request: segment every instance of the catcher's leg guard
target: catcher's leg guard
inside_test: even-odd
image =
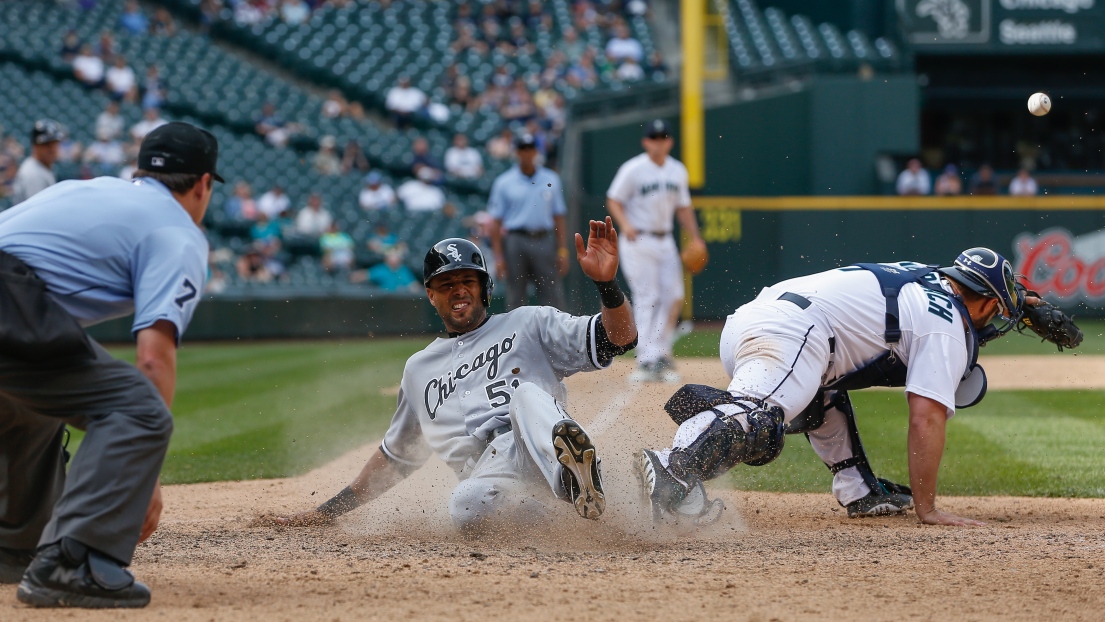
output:
[[[668,458],[668,467],[679,480],[690,476],[704,481],[715,478],[740,463],[760,466],[774,460],[783,448],[783,410],[759,401],[742,399],[732,404],[723,404],[694,416],[681,425]]]

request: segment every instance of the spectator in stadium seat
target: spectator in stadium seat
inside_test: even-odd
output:
[[[536,50],[535,45],[531,42],[524,23],[520,18],[516,17],[509,20],[509,33],[505,36],[513,48],[515,53],[520,53],[533,54]]]
[[[103,60],[95,53],[92,44],[83,44],[78,55],[73,60],[72,65],[75,77],[88,88],[98,88],[103,85],[105,69]]]
[[[998,194],[998,186],[994,176],[993,169],[988,163],[984,163],[972,177],[969,186],[969,193],[976,196],[983,195],[994,195]]]
[[[286,146],[292,134],[298,131],[298,125],[284,121],[277,113],[275,106],[270,102],[265,102],[255,125],[255,132],[264,138],[267,143],[275,147],[281,148]]]
[[[97,117],[94,130],[94,134],[98,136],[104,133],[112,139],[117,139],[122,136],[125,128],[125,122],[119,111],[119,103],[115,101],[109,101],[105,107],[104,111]]]
[[[291,26],[297,26],[304,23],[309,19],[311,10],[310,6],[302,0],[283,0],[280,9],[281,19],[287,24]]]
[[[323,103],[321,109],[321,117],[325,119],[336,119],[345,116],[348,104],[346,100],[337,89],[329,91],[326,99]]]
[[[416,115],[420,113],[427,103],[427,98],[424,92],[411,85],[409,77],[401,76],[398,80],[397,85],[388,90],[385,102],[385,107],[391,114],[393,120],[400,129],[408,127]]]
[[[500,111],[500,115],[509,122],[524,122],[536,116],[536,107],[528,87],[523,79],[519,77],[513,81],[512,85],[507,92],[504,104]]]
[[[139,145],[133,143],[129,143],[124,146],[124,151],[126,155],[126,161],[124,165],[117,173],[118,177],[127,181],[132,181],[134,173],[137,171],[137,158],[139,150]]]
[[[224,211],[228,219],[235,221],[255,221],[259,217],[260,213],[257,203],[254,199],[250,185],[244,181],[240,181],[235,184],[234,195],[227,199],[224,205]]]
[[[477,31],[474,25],[467,24],[463,24],[457,27],[458,36],[451,45],[451,47],[455,53],[460,54],[469,50],[473,50],[482,56],[487,53],[488,47],[486,43],[476,35]]]
[[[141,10],[137,0],[127,0],[124,6],[123,11],[119,19],[119,26],[132,34],[138,34],[145,33],[149,26],[149,21]]]
[[[456,177],[464,179],[476,179],[482,176],[484,171],[482,158],[478,150],[468,145],[468,138],[466,134],[458,132],[453,136],[453,145],[445,152],[445,167],[447,172]]]
[[[156,64],[147,65],[146,74],[143,82],[141,96],[141,105],[143,109],[150,108],[159,108],[163,105],[166,98],[166,93],[161,79],[159,70]]]
[[[233,9],[234,20],[238,25],[247,26],[258,24],[264,20],[269,10],[267,3],[263,0],[238,0]]]
[[[258,244],[258,248],[264,244],[269,244],[274,241],[278,242],[282,239],[283,231],[281,224],[276,218],[270,218],[265,212],[261,211],[254,222],[250,229],[250,236],[252,241]]]
[[[388,292],[409,291],[416,292],[420,290],[419,283],[408,267],[404,265],[402,253],[390,251],[384,254],[384,262],[376,265],[369,269],[368,274],[371,283],[382,290]]]
[[[220,19],[219,15],[222,9],[222,4],[221,0],[201,0],[199,7],[199,14],[198,21],[200,31],[205,34],[209,33],[212,26]]]
[[[336,152],[337,141],[335,137],[327,135],[321,138],[319,150],[314,157],[314,167],[317,172],[324,176],[336,176],[342,173],[341,161]]]
[[[559,43],[559,47],[569,62],[577,62],[587,49],[587,44],[580,39],[577,31],[571,27],[566,27]]]
[[[71,64],[76,56],[81,52],[81,43],[78,35],[76,31],[71,29],[65,34],[60,52],[60,56],[64,62]]]
[[[626,82],[634,82],[639,81],[645,78],[645,73],[641,66],[633,58],[626,58],[614,73],[616,79]]]
[[[161,116],[158,108],[146,108],[144,111],[144,116],[142,120],[134,125],[130,131],[132,139],[137,142],[141,142],[149,132],[167,123]]]
[[[358,201],[361,208],[366,211],[373,211],[395,207],[397,199],[394,190],[388,185],[383,183],[383,176],[378,172],[374,171],[365,176],[364,185],[359,194]]]
[[[479,104],[479,98],[472,93],[470,80],[465,76],[461,76],[452,90],[450,95],[451,101],[451,105],[460,109],[453,112],[457,113],[464,111],[472,112],[476,110]]]
[[[149,30],[150,34],[161,36],[172,36],[176,34],[176,26],[171,14],[164,6],[156,10],[150,24]]]
[[[362,173],[367,173],[371,167],[366,155],[358,142],[353,139],[349,139],[344,146],[341,161],[341,173],[346,174],[353,172]]]
[[[659,51],[653,51],[646,63],[644,68],[647,75],[652,79],[658,81],[664,80],[668,74],[669,69],[662,57]]]
[[[114,35],[111,30],[102,30],[99,35],[99,39],[96,45],[95,52],[105,63],[109,63],[116,53],[116,45]]]
[[[269,283],[273,281],[274,277],[269,270],[262,252],[256,248],[250,248],[240,257],[236,263],[236,267],[239,277],[242,281],[254,283]]]
[[[95,175],[112,175],[126,162],[126,155],[122,144],[113,138],[106,130],[96,135],[96,141],[92,142],[84,151],[82,162],[91,167]]]
[[[1021,168],[1016,175],[1011,181],[1009,187],[1009,194],[1015,196],[1034,196],[1038,194],[1038,186],[1036,181],[1032,178],[1028,168]]]
[[[366,246],[368,250],[382,257],[386,253],[396,251],[405,257],[407,250],[407,246],[405,242],[400,241],[397,235],[391,232],[386,222],[381,221],[377,223],[373,232],[366,241]]]
[[[588,89],[593,87],[598,81],[598,73],[595,66],[595,53],[593,49],[588,48],[577,62],[573,63],[568,69],[565,74],[565,78],[569,85],[576,89]]]
[[[422,181],[432,184],[438,184],[443,181],[444,173],[442,165],[430,152],[429,143],[425,138],[419,137],[413,141],[412,146],[413,156],[411,170],[412,175]]]
[[[935,179],[933,194],[939,196],[952,196],[962,194],[962,181],[957,168],[955,164],[947,164],[943,173]]]
[[[354,252],[355,244],[352,238],[346,233],[340,230],[338,223],[332,222],[325,233],[320,237],[319,242],[322,253],[322,262],[324,269],[330,272],[343,271],[351,269],[354,262]]]
[[[395,193],[409,212],[424,211],[440,211],[444,206],[446,202],[445,194],[440,188],[426,183],[418,179],[410,179],[399,186]]]
[[[115,56],[112,66],[105,71],[105,87],[109,97],[117,101],[135,102],[137,95],[137,78],[133,69],[128,65],[125,57],[120,54]]]
[[[274,184],[270,190],[261,195],[257,203],[258,210],[270,219],[274,219],[284,212],[290,209],[291,203],[289,198],[279,184]]]
[[[295,231],[298,235],[310,238],[318,238],[328,231],[333,222],[333,218],[330,212],[324,208],[321,197],[316,193],[311,193],[308,198],[307,205],[297,214],[295,221]]]
[[[621,61],[625,59],[631,58],[639,63],[644,59],[644,51],[642,45],[634,38],[630,36],[629,29],[623,24],[618,24],[614,30],[614,35],[607,43],[605,50],[607,56],[616,61]]]
[[[929,174],[923,167],[919,159],[913,158],[908,161],[907,166],[898,176],[896,184],[896,190],[899,195],[926,195],[930,193],[931,189],[931,182]]]
[[[514,149],[513,144],[514,138],[513,131],[508,127],[504,127],[499,134],[489,140],[486,145],[489,156],[496,160],[505,160],[512,157]]]

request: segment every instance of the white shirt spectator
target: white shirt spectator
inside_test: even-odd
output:
[[[301,235],[312,237],[319,237],[329,229],[333,219],[329,211],[325,209],[320,209],[316,210],[309,207],[305,207],[298,213],[295,223],[295,232]]]
[[[131,127],[131,135],[134,140],[140,142],[148,133],[161,126],[168,123],[159,116],[154,119],[145,118]]]
[[[896,186],[897,193],[900,195],[926,195],[930,193],[931,189],[931,182],[929,174],[926,170],[922,168],[915,172],[907,168],[900,173],[897,179]]]
[[[381,184],[377,188],[365,187],[360,191],[359,198],[359,204],[361,208],[367,211],[391,208],[396,204],[397,199],[396,194],[392,187],[386,184]]]
[[[620,60],[628,58],[632,58],[639,63],[644,58],[644,51],[642,45],[635,39],[626,35],[624,38],[613,38],[609,40],[605,49],[607,56],[614,60]]]
[[[83,161],[86,163],[97,163],[107,165],[114,167],[123,164],[126,159],[126,155],[123,145],[117,141],[113,140],[98,140],[88,145],[84,152]]]
[[[290,25],[299,25],[305,22],[310,16],[310,8],[306,3],[301,0],[286,0],[281,8],[281,16],[284,22]]]
[[[419,88],[411,86],[405,88],[397,86],[390,89],[386,97],[385,107],[389,110],[405,114],[411,114],[421,109],[426,104],[427,100],[426,96]]]
[[[1037,183],[1031,176],[1025,175],[1026,176],[1017,175],[1011,181],[1009,187],[1009,194],[1016,196],[1033,196],[1038,194],[1038,187]]]
[[[619,80],[629,82],[641,80],[645,77],[644,71],[638,63],[631,58],[627,58],[615,73],[615,77]]]
[[[113,139],[121,136],[124,130],[124,120],[120,114],[113,114],[106,110],[97,117],[94,133],[98,136],[106,136]]]
[[[267,215],[271,220],[290,208],[290,200],[287,195],[282,192],[278,194],[271,190],[261,195],[257,202],[258,210]]]
[[[133,70],[130,66],[118,67],[114,65],[107,69],[105,78],[107,87],[111,92],[120,95],[125,95],[131,92],[135,88],[137,79]]]
[[[73,61],[73,67],[80,80],[88,84],[96,84],[103,80],[105,69],[103,61],[100,57],[93,55],[86,55],[82,54],[75,57]]]
[[[397,191],[398,196],[408,211],[437,211],[443,209],[446,199],[444,192],[439,188],[416,179],[412,179],[400,185]]]
[[[473,147],[460,148],[453,146],[446,150],[445,154],[444,163],[447,172],[457,177],[468,179],[480,178],[483,173],[483,165],[482,158],[478,150]]]

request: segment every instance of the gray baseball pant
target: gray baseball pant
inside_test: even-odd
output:
[[[0,547],[29,550],[70,537],[127,565],[131,562],[145,516],[168,446],[173,426],[171,414],[153,384],[132,365],[112,358],[103,347],[90,339],[94,358],[62,364],[31,364],[0,354]],[[67,423],[87,432],[66,476],[62,446],[63,427]]]
[[[455,489],[450,500],[450,514],[455,525],[462,529],[477,527],[490,521],[513,520],[531,523],[548,515],[548,502],[557,499],[568,500],[561,478],[561,467],[552,444],[552,430],[556,423],[569,417],[553,397],[532,383],[524,383],[515,390],[510,404],[509,415],[512,430],[495,438],[484,451],[467,476]]]
[[[551,232],[542,237],[533,237],[519,232],[506,232],[503,243],[504,260],[507,268],[507,311],[526,305],[527,299],[527,284],[531,281],[534,285],[537,304],[562,309],[564,305],[563,293],[559,283],[559,275],[557,269],[557,244],[555,234]]]

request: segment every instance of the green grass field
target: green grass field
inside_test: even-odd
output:
[[[180,351],[174,437],[163,472],[164,483],[180,483],[292,476],[328,462],[341,453],[383,435],[394,409],[395,396],[381,391],[398,384],[405,358],[425,345],[430,338],[242,344],[189,344]],[[1105,391],[994,391],[977,407],[960,412],[950,423],[940,486],[942,493],[1056,496],[1105,496]],[[869,391],[853,395],[867,451],[878,475],[906,482],[906,412],[904,398],[897,392]],[[733,484],[746,489],[777,491],[828,491],[830,476],[802,436],[791,436],[781,458],[761,468],[739,467],[729,475]],[[698,331],[678,344],[682,355],[717,356],[717,331]],[[1014,335],[987,348],[988,353],[1047,353],[1055,350],[1033,339]],[[1105,353],[1104,324],[1094,324],[1087,332],[1086,353]],[[116,348],[114,352],[123,359],[133,355],[130,348]]]

